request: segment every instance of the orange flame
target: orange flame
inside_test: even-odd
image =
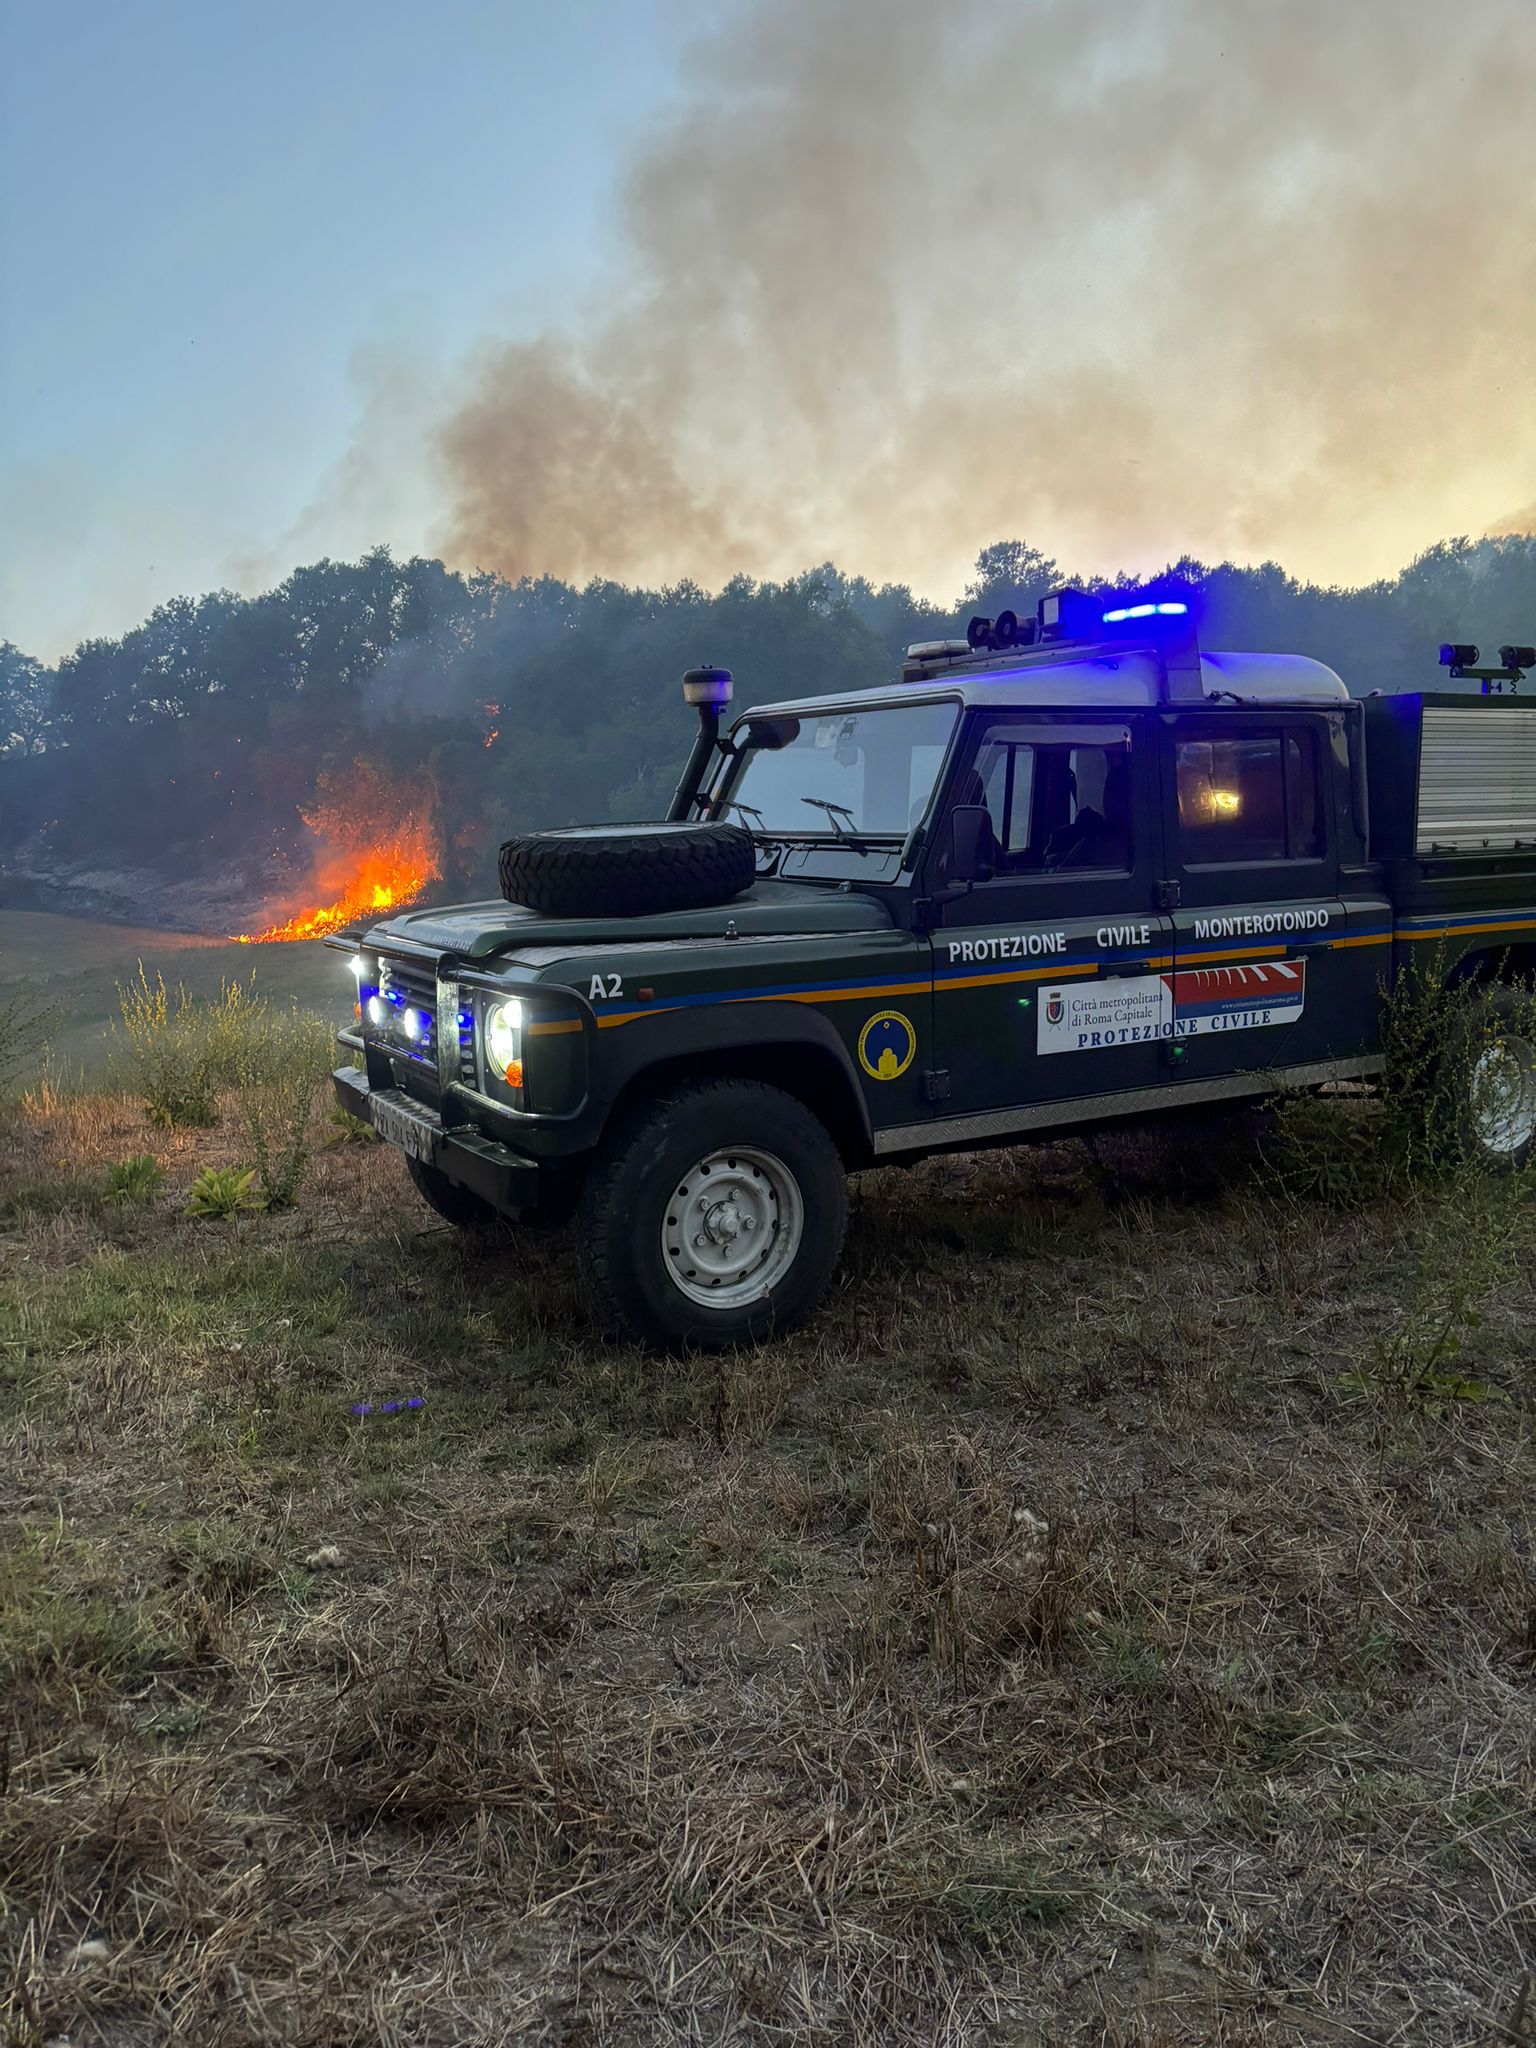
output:
[[[400,791],[388,791],[376,773],[360,765],[343,795],[332,785],[322,785],[314,808],[303,813],[304,822],[322,843],[315,860],[312,885],[321,899],[258,932],[234,935],[238,942],[261,944],[315,939],[414,900],[442,872],[425,796],[418,792],[402,801]],[[388,829],[381,832],[376,821],[382,816],[394,818]]]

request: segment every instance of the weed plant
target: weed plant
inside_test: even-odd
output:
[[[1536,1048],[1536,992],[1522,985],[1448,981],[1448,962],[1438,951],[1382,993],[1381,1036],[1385,1065],[1375,1096],[1289,1097],[1278,1101],[1263,1170],[1272,1188],[1291,1201],[1318,1200],[1352,1210],[1395,1198],[1411,1217],[1412,1272],[1397,1312],[1376,1335],[1364,1363],[1343,1376],[1347,1386],[1386,1388],[1411,1398],[1484,1400],[1497,1391],[1489,1381],[1463,1369],[1463,1349],[1482,1326],[1488,1297],[1518,1272],[1536,1238],[1536,1159],[1492,1160],[1476,1141],[1476,1122],[1496,1107],[1496,1091],[1510,1084],[1508,1063],[1488,1057],[1511,1039]]]
[[[116,1060],[125,1087],[142,1101],[150,1124],[167,1129],[179,1126],[209,1127],[216,1121],[215,1082],[203,1009],[181,984],[172,990],[159,972],[151,981],[141,961],[134,979],[118,988],[120,1024],[114,1028]]]
[[[254,980],[224,982],[217,1000],[200,1002],[182,986],[169,987],[160,973],[151,980],[141,963],[136,978],[120,988],[119,1071],[127,1087],[143,1104],[150,1122],[161,1127],[210,1126],[217,1120],[220,1089],[232,1092],[264,1206],[275,1209],[291,1207],[309,1165],[311,1128],[318,1097],[331,1064],[332,1031],[324,1019],[276,1007],[256,991]]]
[[[164,1170],[152,1154],[140,1154],[115,1163],[107,1169],[103,1185],[103,1198],[110,1205],[121,1206],[150,1200],[162,1190],[166,1178]]]
[[[202,1219],[226,1219],[244,1211],[265,1206],[256,1185],[255,1169],[234,1167],[220,1168],[210,1167],[202,1170],[192,1185],[184,1213],[190,1217]]]
[[[266,1206],[276,1209],[291,1207],[311,1160],[310,1134],[318,1100],[330,1070],[333,1033],[325,1020],[295,1012],[264,1014],[259,1028],[246,1033],[238,1092],[239,1111],[248,1147]]]

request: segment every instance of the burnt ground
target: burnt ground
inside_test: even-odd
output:
[[[1536,1589],[1532,1247],[1463,1301],[1464,1253],[1430,1208],[1392,1203],[1351,1212],[1274,1195],[1248,1126],[993,1155],[863,1178],[838,1293],[807,1332],[726,1363],[653,1364],[594,1330],[568,1243],[468,1240],[435,1223],[384,1148],[330,1137],[293,1212],[200,1223],[181,1214],[194,1171],[238,1154],[238,1128],[157,1134],[128,1100],[44,1095],[8,1117],[0,1173],[0,1655],[5,1721],[0,1866],[10,2039],[27,2044],[776,2044],[1516,2044],[1536,2041]],[[1407,1396],[1381,1369],[1408,1325],[1447,1308],[1476,1401]],[[168,1169],[162,1193],[114,1208],[100,1194],[109,1163],[148,1150]],[[354,1417],[351,1404],[419,1395],[418,1410]]]

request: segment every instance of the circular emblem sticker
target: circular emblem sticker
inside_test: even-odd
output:
[[[857,1045],[859,1061],[865,1072],[876,1080],[887,1081],[896,1079],[907,1070],[915,1055],[917,1043],[914,1027],[903,1014],[893,1011],[882,1011],[869,1018],[861,1030]]]

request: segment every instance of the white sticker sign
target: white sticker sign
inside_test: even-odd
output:
[[[1166,974],[1044,985],[1037,1015],[1037,1051],[1042,1054],[1106,1050],[1156,1039],[1187,1039],[1236,1030],[1275,1028],[1295,1023],[1304,1010],[1306,965],[1302,959],[1253,965],[1197,968]]]

